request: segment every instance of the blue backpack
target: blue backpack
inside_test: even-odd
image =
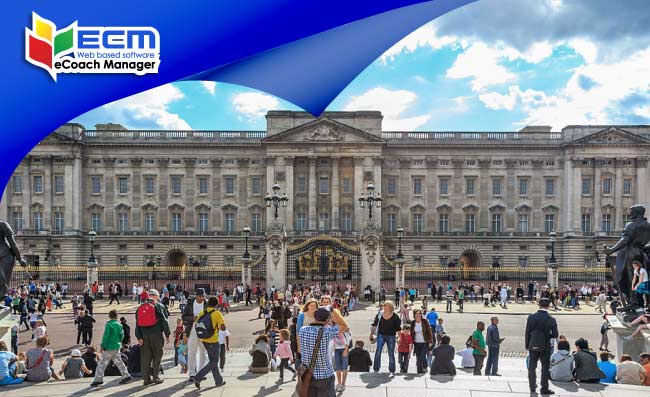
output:
[[[204,340],[211,338],[215,333],[215,329],[213,325],[211,314],[217,310],[207,311],[206,312],[198,318],[196,323],[194,327],[195,327],[198,338]]]

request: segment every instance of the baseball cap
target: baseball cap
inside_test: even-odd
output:
[[[74,357],[81,357],[81,353],[79,349],[74,349],[73,351],[72,349],[71,356]]]
[[[314,319],[319,322],[323,322],[328,320],[330,317],[330,311],[325,308],[320,308],[315,311],[314,315]]]
[[[149,295],[156,296],[160,296],[159,292],[155,289],[151,289],[149,292]]]
[[[204,288],[198,288],[196,291],[196,296],[204,296],[205,294],[205,292]]]

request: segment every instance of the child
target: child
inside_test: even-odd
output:
[[[220,370],[223,371],[225,365],[226,355],[226,351],[229,350],[229,338],[230,334],[227,329],[225,324],[221,324],[219,332],[218,339],[220,346],[220,360],[219,364],[220,366]]]
[[[185,332],[185,328],[183,322],[181,318],[178,318],[176,322],[176,327],[174,331],[174,341],[175,353],[174,360],[175,366],[177,366],[179,362],[178,353],[178,349],[179,345],[183,338],[183,336]]]
[[[293,355],[291,347],[290,337],[290,333],[287,329],[283,329],[279,331],[280,337],[280,341],[276,351],[273,356],[274,360],[278,357],[281,359],[279,366],[278,364],[279,375],[279,379],[282,383],[285,368],[291,372],[292,372],[293,376],[292,380],[295,379],[296,371],[288,365],[290,362],[293,363]]]
[[[408,370],[409,360],[413,350],[413,340],[410,334],[410,326],[404,325],[402,330],[399,336],[398,342],[398,346],[399,362],[401,373],[407,373]]]
[[[176,355],[178,360],[178,362],[181,366],[181,374],[187,373],[188,369],[188,336],[184,333],[182,337],[178,343],[176,351]]]
[[[88,369],[85,365],[84,359],[81,358],[81,353],[77,348],[71,351],[71,356],[67,358],[62,365],[61,369],[57,375],[64,375],[66,379],[75,379],[82,378],[84,374],[88,375],[92,374],[92,371]]]
[[[17,353],[18,361],[16,361],[16,376],[25,374],[26,372],[26,365],[25,367],[26,360],[26,356],[25,352],[21,352]]]
[[[608,347],[609,342],[607,333],[611,328],[611,327],[607,318],[607,313],[602,316],[603,320],[600,328],[601,340],[599,350],[602,351],[609,352]]]
[[[350,372],[369,372],[372,365],[372,361],[370,355],[368,351],[364,349],[364,342],[361,340],[357,340],[355,343],[355,347],[351,349],[348,355],[349,367]]]
[[[14,324],[11,328],[11,350],[13,354],[17,354],[18,352],[18,335],[20,328],[19,324]]]
[[[435,329],[437,344],[439,344],[441,343],[441,339],[445,332],[444,331],[443,320],[442,318],[438,318],[438,324],[436,324]]]
[[[181,313],[183,313],[187,304],[188,300],[188,298],[184,295],[186,294],[181,294],[179,300],[179,309]]]
[[[270,347],[272,356],[275,355],[278,344],[279,336],[278,328],[276,324],[275,320],[270,320],[269,326],[267,328],[266,334],[268,335]]]
[[[345,385],[347,377],[348,363],[348,353],[349,345],[351,341],[351,337],[349,333],[345,332],[337,335],[334,339],[334,369],[336,372],[337,383],[335,391],[340,392],[345,391]]]

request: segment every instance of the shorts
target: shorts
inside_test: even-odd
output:
[[[347,371],[348,369],[348,359],[347,354],[344,358],[343,354],[345,350],[346,349],[335,349],[334,360],[334,371]]]

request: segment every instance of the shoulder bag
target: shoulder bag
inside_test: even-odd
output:
[[[297,368],[296,373],[297,382],[295,390],[291,397],[309,397],[309,390],[313,375],[313,370],[315,366],[324,330],[322,326],[318,333],[309,367],[308,367],[303,363]]]

